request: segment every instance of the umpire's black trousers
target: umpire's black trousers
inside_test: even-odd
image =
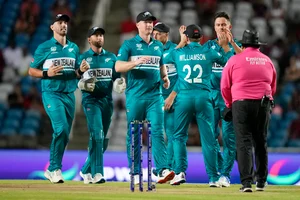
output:
[[[268,165],[267,144],[266,139],[270,116],[270,107],[269,103],[266,107],[261,107],[261,100],[238,100],[233,103],[232,107],[233,123],[236,136],[237,158],[240,175],[240,179],[242,184],[244,185],[252,182],[252,177],[254,165],[253,160],[252,148],[254,147],[255,151],[256,178],[257,182],[265,182],[267,178],[268,172]]]

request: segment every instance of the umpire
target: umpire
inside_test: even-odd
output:
[[[227,107],[227,111],[232,110],[232,116],[234,128],[236,136],[237,156],[240,178],[242,185],[241,192],[252,192],[252,188],[251,184],[254,165],[253,162],[252,148],[254,145],[255,153],[256,179],[256,191],[263,191],[266,185],[266,181],[268,173],[268,159],[266,137],[267,139],[267,132],[270,116],[270,108],[273,104],[273,96],[276,90],[276,72],[273,64],[269,57],[260,52],[259,47],[266,44],[259,42],[259,35],[257,31],[244,30],[243,37],[241,43],[243,48],[243,52],[230,58],[223,71],[221,82],[221,91]]]

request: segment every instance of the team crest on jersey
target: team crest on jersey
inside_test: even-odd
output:
[[[57,50],[57,48],[58,47],[54,46],[49,49],[53,52]]]
[[[92,61],[92,57],[88,57],[86,60],[87,62],[91,62]]]
[[[214,45],[210,48],[215,49],[216,47]]]
[[[110,61],[112,59],[110,58],[106,58],[105,61],[106,63]]]
[[[142,44],[136,44],[137,50],[144,50],[142,48]]]
[[[68,51],[71,52],[75,49],[73,48],[69,48]]]
[[[154,49],[154,50],[158,50],[159,48],[159,46],[155,46]]]
[[[164,53],[163,55],[164,59],[169,53]]]

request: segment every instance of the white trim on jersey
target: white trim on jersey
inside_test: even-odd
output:
[[[57,61],[61,63],[63,59],[64,60],[68,60],[72,62],[73,63],[69,63],[73,65],[68,65],[62,66],[65,68],[62,70],[67,70],[67,68],[73,68],[74,70],[75,66],[75,58],[65,57],[60,57],[58,58],[46,59],[43,65],[43,70],[48,70],[50,66],[52,66],[55,61]]]

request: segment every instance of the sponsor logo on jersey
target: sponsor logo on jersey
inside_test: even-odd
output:
[[[63,66],[64,68],[64,70],[70,70],[74,71],[75,64],[75,60],[74,58],[66,57],[62,57],[60,58],[56,58],[48,59],[44,62],[43,66],[43,70],[48,70],[52,65],[57,66]]]
[[[246,61],[250,63],[250,65],[265,65],[265,64],[268,60],[266,58],[258,57],[246,57]]]
[[[73,59],[63,58],[59,58],[61,59],[53,59],[52,62],[54,66],[62,66],[67,67],[65,66],[70,67],[74,67],[75,65],[75,60]]]
[[[57,48],[58,47],[54,46],[49,49],[53,52],[57,50]]]
[[[138,60],[139,58],[144,57],[148,57],[149,59],[145,64],[141,64],[144,65],[159,66],[160,64],[160,57],[158,56],[150,56],[144,55],[142,56],[131,56],[130,59],[132,61]]]
[[[144,50],[142,48],[142,44],[136,44],[137,51],[138,50]]]
[[[164,58],[170,54],[168,53],[164,53],[163,56]]]
[[[112,76],[112,69],[108,68],[98,68],[96,69],[92,69],[88,70],[88,73],[89,77],[104,78],[111,78]]]
[[[86,58],[87,63],[88,62],[91,62],[92,61],[92,57],[90,57]]]

